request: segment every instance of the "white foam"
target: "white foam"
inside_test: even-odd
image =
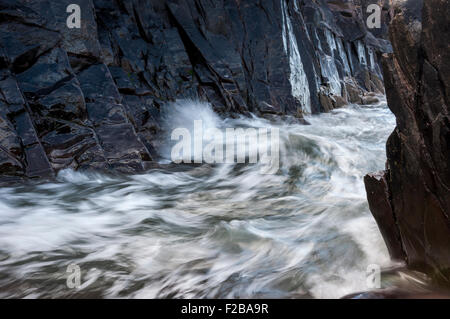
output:
[[[82,266],[84,291],[100,289],[105,297],[245,298],[256,297],[278,298],[305,295],[333,298],[364,289],[366,269],[369,264],[389,265],[388,255],[375,222],[369,213],[362,178],[365,173],[382,168],[385,162],[384,147],[386,139],[395,125],[395,119],[385,105],[367,108],[351,106],[325,114],[306,116],[311,125],[274,123],[258,118],[243,118],[222,120],[211,111],[209,104],[192,101],[178,101],[164,126],[185,125],[199,118],[216,127],[277,127],[280,131],[281,167],[277,175],[260,175],[258,164],[203,166],[184,171],[156,170],[130,177],[111,177],[63,170],[56,182],[36,186],[0,189],[0,256],[9,256],[0,260],[0,272],[9,274],[0,284],[16,284],[39,273],[51,282],[56,274],[46,271],[48,265],[64,271],[67,264],[76,263]],[[9,296],[42,297],[46,291],[58,295],[59,291],[52,291],[52,285],[46,285],[35,291],[9,292]]]
[[[342,95],[341,88],[341,84],[338,71],[337,70],[334,58],[327,55],[322,55],[320,59],[320,63],[323,76],[327,78],[330,86],[330,92],[335,95],[341,96]]]
[[[298,48],[297,40],[294,33],[292,24],[285,0],[281,0],[282,16],[282,31],[283,43],[286,54],[289,56],[290,70],[290,81],[292,89],[292,95],[299,100],[305,113],[311,113],[311,105],[309,88],[309,84]]]
[[[339,37],[336,42],[337,42],[338,51],[341,59],[343,62],[344,69],[346,73],[346,75],[350,76],[351,74],[350,66],[348,60],[347,55],[344,48],[341,37],[340,39]]]
[[[365,49],[363,44],[361,40],[358,40],[357,43],[357,49],[359,61],[362,65],[367,65],[367,60],[365,52]]]

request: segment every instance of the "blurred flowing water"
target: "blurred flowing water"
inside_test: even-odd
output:
[[[219,119],[207,104],[190,101],[176,104],[166,121],[167,128],[187,125],[197,118],[217,127],[278,127],[280,131],[280,169],[277,175],[260,175],[258,164],[238,164],[204,165],[170,169],[155,169],[145,174],[132,176],[115,176],[69,171],[61,171],[56,181],[39,184],[0,188],[0,297],[123,297],[146,298],[260,298],[337,298],[356,291],[366,290],[366,269],[371,263],[385,267],[390,265],[388,254],[376,224],[369,211],[363,181],[364,174],[384,168],[386,139],[395,126],[395,119],[384,102],[371,106],[350,105],[327,114],[308,116],[309,125],[275,123],[259,118]],[[68,289],[66,268],[71,264],[79,265],[82,277],[80,289]]]

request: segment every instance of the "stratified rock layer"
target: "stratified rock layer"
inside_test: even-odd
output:
[[[387,170],[377,175],[368,175],[365,179],[368,197],[371,209],[381,229],[387,244],[394,258],[404,259],[409,267],[429,273],[433,278],[442,283],[450,284],[450,128],[449,105],[450,83],[450,27],[448,20],[450,13],[450,2],[442,0],[410,1],[396,1],[392,9],[392,18],[389,31],[394,53],[383,58],[386,92],[389,106],[397,118],[397,126],[387,142]]]
[[[146,170],[157,156],[160,108],[169,101],[181,98],[195,98],[209,101],[217,112],[225,115],[254,113],[260,116],[271,114],[301,117],[306,112],[316,113],[330,110],[350,102],[361,102],[362,92],[383,92],[381,70],[377,61],[381,54],[392,49],[385,39],[385,29],[367,31],[364,20],[367,14],[364,10],[370,2],[383,4],[383,22],[386,18],[387,1],[351,0],[244,0],[2,0],[0,6],[0,172],[3,180],[52,176],[60,169],[110,169],[132,173]],[[81,29],[71,29],[66,25],[68,4],[78,4],[81,9]]]

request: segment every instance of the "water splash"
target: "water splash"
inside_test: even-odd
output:
[[[188,130],[193,138],[192,141],[191,149],[194,150],[194,145],[199,142],[199,139],[204,139],[204,136],[196,136],[194,133],[194,125],[195,121],[201,121],[203,130],[205,131],[210,128],[215,128],[220,129],[223,123],[219,116],[214,111],[210,103],[191,100],[176,100],[178,101],[168,103],[162,108],[161,121],[161,128],[166,134],[159,151],[163,158],[161,163],[168,163],[171,158],[171,151],[174,143],[171,139],[171,132],[178,128],[183,128]]]
[[[300,101],[304,113],[311,113],[311,105],[309,87],[308,79],[305,73],[296,38],[294,33],[292,24],[285,0],[281,0],[282,18],[282,33],[284,49],[289,58],[290,70],[290,81],[292,88],[292,95]]]
[[[331,50],[331,56],[335,57],[334,56],[334,52],[337,48],[333,33],[330,30],[326,29],[325,32],[328,44]]]
[[[367,65],[367,60],[365,52],[365,49],[363,44],[361,40],[358,40],[357,43],[357,49],[359,61],[362,65]]]
[[[320,58],[320,62],[322,74],[324,78],[326,78],[327,81],[329,85],[330,91],[332,94],[341,96],[342,95],[341,88],[341,84],[339,76],[334,59],[334,58],[327,55],[322,55]]]
[[[335,41],[334,36],[330,30],[326,29],[325,31],[327,42],[330,48],[331,52],[331,57],[325,54],[320,56],[320,62],[322,74],[327,81],[329,85],[330,89],[330,93],[341,96],[342,94],[341,90],[341,86],[339,74],[335,63],[334,54],[335,50],[337,50],[337,46]]]
[[[336,41],[339,54],[340,57],[343,63],[344,69],[345,72],[347,76],[351,76],[351,71],[347,56],[346,52],[345,51],[343,43],[341,38],[337,38],[337,40]]]
[[[300,12],[299,9],[298,4],[298,0],[294,0],[293,2],[294,6],[294,10],[298,13]]]

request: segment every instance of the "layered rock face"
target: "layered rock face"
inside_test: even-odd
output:
[[[385,29],[368,32],[365,25],[365,8],[370,2],[379,3],[383,8],[383,21],[386,17],[387,1],[349,0],[217,0],[2,0],[0,6],[0,172],[3,180],[52,176],[60,169],[111,169],[126,172],[139,172],[151,167],[157,155],[160,110],[167,102],[182,98],[193,98],[209,101],[217,112],[226,115],[254,113],[258,115],[289,115],[301,118],[303,114],[323,112],[350,102],[360,102],[363,92],[383,92],[381,71],[378,62],[380,55],[391,50],[390,44],[383,38]],[[81,7],[81,28],[68,28],[66,21],[70,14],[65,11],[70,3]]]
[[[393,15],[389,31],[394,53],[383,58],[386,92],[389,106],[397,118],[397,127],[388,140],[387,147],[388,158],[386,171],[366,176],[365,180],[370,206],[383,234],[392,256],[405,261],[409,267],[429,273],[437,281],[448,285],[450,281],[450,119],[449,115],[450,73],[450,50],[449,46],[450,32],[448,20],[450,13],[450,4],[448,0],[407,1],[395,1],[392,8]]]

